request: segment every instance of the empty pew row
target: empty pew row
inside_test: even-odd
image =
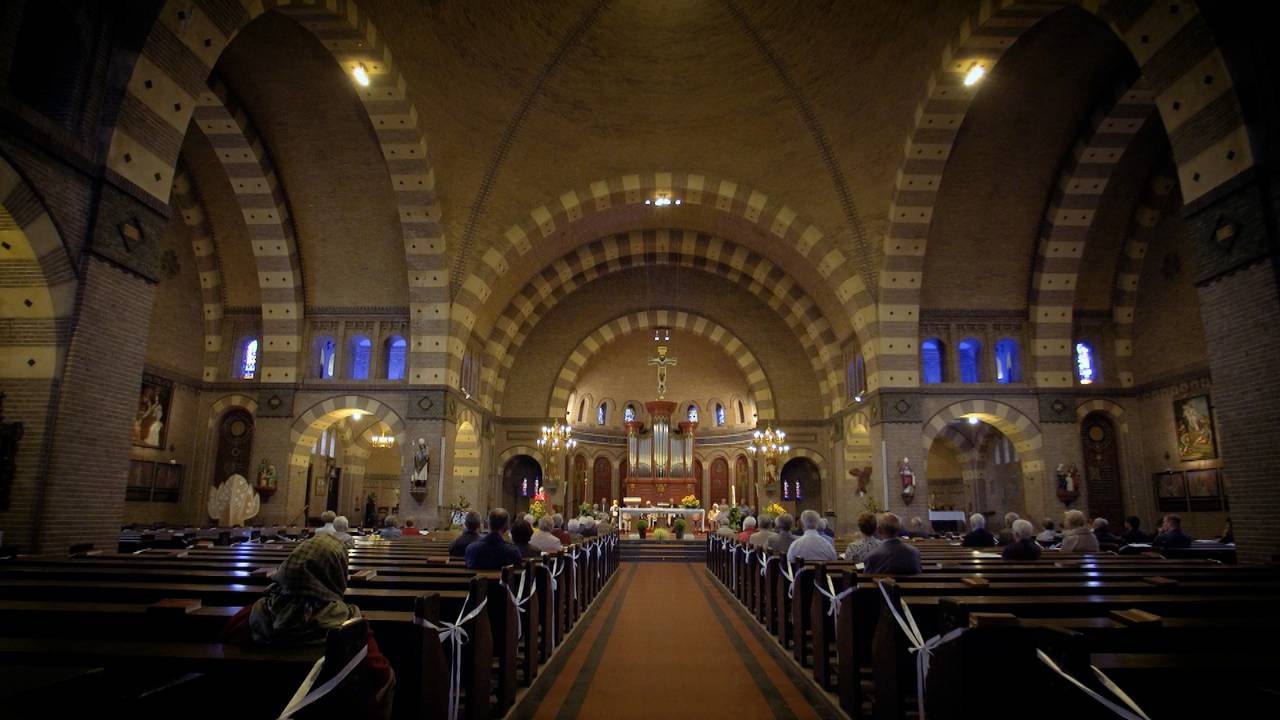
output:
[[[349,638],[369,626],[397,674],[394,717],[447,717],[454,648],[426,623],[442,628],[483,603],[486,609],[466,623],[467,640],[461,652],[461,709],[466,718],[481,718],[504,713],[513,703],[518,685],[527,685],[615,572],[619,556],[616,539],[610,535],[569,547],[561,554],[529,560],[498,573],[478,573],[436,559],[440,544],[392,541],[350,551],[347,601],[361,608],[361,629],[332,633],[326,647],[242,647],[218,641],[229,618],[260,597],[275,567],[287,557],[293,544],[154,550],[128,554],[96,552],[73,557],[16,557],[0,562],[0,670],[15,679],[21,668],[84,668],[84,674],[62,683],[107,690],[137,685],[139,691],[122,706],[149,710],[175,707],[205,693],[215,702],[267,675],[273,679],[264,696],[274,718],[312,665],[323,656],[322,679],[332,666],[342,667]]]
[[[709,538],[707,562],[708,569],[823,688],[836,693],[842,707],[853,717],[902,718],[920,702],[916,679],[916,645],[951,632],[964,633],[977,620],[1020,623],[1022,638],[1051,639],[1050,650],[1072,677],[1078,677],[1095,654],[1122,668],[1125,678],[1137,678],[1141,667],[1151,668],[1151,678],[1163,667],[1188,668],[1216,654],[1247,656],[1250,637],[1270,640],[1280,623],[1266,613],[1280,598],[1280,570],[1274,567],[1224,565],[1212,560],[1105,554],[1074,555],[1050,553],[1037,562],[1004,561],[992,553],[958,548],[943,543],[921,542],[922,573],[891,579],[862,575],[851,562],[792,563],[736,542]],[[930,667],[927,691],[937,693],[941,704],[979,698],[946,673],[964,673],[962,662]],[[1086,693],[1040,662],[1065,695]],[[1242,666],[1242,683],[1259,677],[1247,660],[1238,660],[1223,667]],[[1175,630],[1156,643],[1151,623]],[[1122,633],[1136,623],[1129,618],[1144,618],[1146,632]],[[920,637],[911,639],[912,624],[898,621],[909,610]],[[1238,623],[1230,634],[1214,632],[1229,620]],[[969,639],[960,655],[977,657]],[[1002,696],[989,681],[987,699]],[[987,637],[994,630],[984,629],[977,637]],[[977,705],[966,705],[971,718]]]

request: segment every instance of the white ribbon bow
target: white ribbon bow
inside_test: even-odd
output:
[[[529,591],[526,595],[524,592],[526,578],[531,574],[527,571],[521,573],[520,581],[516,592],[512,593],[511,588],[505,582],[503,585],[511,599],[517,610],[518,640],[523,638],[523,632],[521,614],[526,613],[525,605],[533,596],[536,591],[536,578],[532,582]]]
[[[784,568],[780,564],[780,571],[783,576],[788,582],[788,598],[793,598],[795,583],[795,572],[790,560],[788,559]]]
[[[598,580],[603,581],[604,576],[607,569],[607,558],[606,554],[607,546],[607,540],[606,542],[597,544],[597,576]]]
[[[341,670],[332,678],[317,688],[312,688],[313,683],[318,676],[324,664],[324,657],[320,658],[313,666],[304,680],[277,720],[290,720],[293,714],[310,705],[336,688],[368,655],[368,647],[367,642]]]
[[[760,573],[761,577],[767,576],[767,571],[769,564],[778,558],[774,556],[761,556],[765,559],[763,559],[761,563],[761,569]]]
[[[578,567],[577,562],[581,554],[578,550],[574,549],[570,554],[570,558],[573,563],[575,570],[572,586],[573,599],[576,601],[578,596],[577,589]]]
[[[964,631],[958,628],[943,636],[936,635],[926,640],[916,624],[907,604],[902,602],[902,615],[898,612],[887,591],[883,582],[877,582],[887,605],[897,623],[912,646],[909,651],[916,654],[917,682],[917,697],[920,720],[926,720],[924,696],[925,692],[925,682],[927,677],[932,650],[938,645],[960,635]]]
[[[470,636],[462,626],[473,619],[484,610],[488,602],[487,598],[468,613],[465,601],[456,621],[452,623],[441,621],[441,627],[423,618],[414,617],[414,623],[437,631],[441,642],[451,642],[452,647],[450,677],[450,694],[448,716],[450,720],[456,720],[458,714],[462,673],[462,648]]]
[[[1040,660],[1052,670],[1120,717],[1126,720],[1151,720],[1132,699],[1096,666],[1090,666],[1092,671],[1105,688],[1122,701],[1128,708],[1123,707],[1107,699],[1064,671],[1042,650],[1037,650],[1037,654]]]
[[[730,549],[731,568],[732,578],[731,584],[736,588],[736,581],[737,571],[736,556],[739,551],[739,547],[735,544]]]
[[[839,593],[834,590],[834,586],[830,574],[825,577],[827,587],[825,589],[818,583],[816,579],[814,584],[817,591],[827,598],[830,603],[827,615],[831,617],[837,617],[843,600],[848,596],[856,589],[856,585],[851,585]]]

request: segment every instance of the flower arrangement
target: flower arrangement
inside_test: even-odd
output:
[[[694,509],[700,507],[700,501],[692,494],[686,496],[680,500],[680,506],[686,508]]]
[[[588,502],[584,502],[580,504],[579,511],[579,516],[594,516],[594,509],[593,504]]]
[[[775,517],[775,518],[787,512],[779,503],[773,502],[765,508],[764,512]]]
[[[546,498],[545,492],[541,488],[531,501],[528,512],[536,519],[540,519],[544,516],[550,514],[553,510],[553,508]]]
[[[660,528],[653,531],[653,539],[661,541],[665,540],[669,540],[671,537],[671,532],[664,528]]]
[[[741,524],[742,516],[739,507],[735,506],[731,506],[729,510],[728,515],[730,522],[730,526],[734,529],[741,530]]]

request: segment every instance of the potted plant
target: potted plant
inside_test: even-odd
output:
[[[637,521],[635,525],[641,540],[645,539],[647,534],[648,524],[646,520],[641,519]]]
[[[682,518],[677,518],[673,524],[673,528],[677,539],[683,539],[687,526],[686,521]]]
[[[656,528],[653,535],[655,540],[662,541],[669,540],[671,536],[670,531],[664,528]]]

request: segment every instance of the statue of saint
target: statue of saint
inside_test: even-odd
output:
[[[412,485],[416,488],[426,488],[428,484],[430,469],[430,451],[424,438],[418,438],[416,442],[413,459],[414,465],[414,473],[412,479]]]
[[[277,482],[277,472],[274,466],[270,464],[268,460],[263,459],[260,464],[258,471],[257,484],[257,488],[268,489],[275,489]]]
[[[904,457],[900,463],[898,471],[902,485],[902,495],[909,495],[913,494],[915,490],[915,477],[913,472],[910,467],[908,458]]]

